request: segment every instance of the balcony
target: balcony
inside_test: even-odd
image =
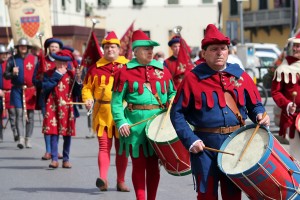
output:
[[[244,28],[247,29],[266,28],[277,27],[290,26],[291,20],[292,15],[291,8],[282,8],[278,9],[270,10],[248,11],[245,11],[243,16],[244,20]]]

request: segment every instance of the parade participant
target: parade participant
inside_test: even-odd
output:
[[[31,137],[33,132],[34,124],[34,112],[36,101],[36,90],[32,82],[33,72],[34,74],[34,68],[37,64],[38,60],[37,57],[29,53],[28,53],[31,46],[26,38],[20,38],[15,46],[17,50],[17,54],[10,57],[7,62],[7,66],[4,75],[5,79],[11,79],[12,86],[11,91],[10,102],[14,107],[16,115],[16,123],[17,133],[19,137],[18,148],[23,149],[24,147],[28,148],[32,148]]]
[[[299,76],[300,70],[300,34],[297,34],[296,37],[289,39],[292,43],[292,56],[286,56],[280,65],[276,68],[272,83],[271,92],[273,98],[278,107],[281,108],[281,115],[279,125],[280,126],[279,135],[285,137],[287,133],[289,137],[290,150],[289,153],[299,161],[300,161],[300,151],[298,151],[300,138],[296,130],[296,124],[298,123],[296,120],[299,114],[300,98],[300,94],[299,90],[300,82]]]
[[[168,68],[172,75],[173,80],[176,87],[177,88],[178,88],[184,77],[186,73],[187,72],[191,70],[190,68],[192,67],[193,68],[194,67],[193,64],[185,64],[181,63],[182,61],[187,62],[191,62],[188,60],[182,60],[182,57],[179,61],[181,44],[181,39],[179,36],[175,36],[168,42],[168,46],[171,48],[173,55],[168,58],[164,61],[164,66]],[[182,53],[186,54],[188,53],[183,51]],[[183,48],[181,51],[186,49],[187,48]]]
[[[69,62],[73,61],[74,59],[71,52],[68,50],[63,50],[51,55],[55,60],[55,64],[56,68],[47,71],[44,75],[42,86],[42,88],[44,91],[46,102],[45,110],[45,114],[43,122],[43,133],[51,136],[51,155],[52,161],[49,166],[49,168],[56,168],[59,166],[58,159],[58,139],[61,134],[64,140],[63,147],[63,159],[62,168],[70,168],[72,167],[69,161],[70,150],[71,144],[71,137],[75,135],[75,119],[74,114],[73,105],[67,103],[72,102],[72,96],[81,96],[81,84],[77,83],[81,81],[80,75],[76,72],[75,75],[75,70]],[[73,81],[76,81],[72,90]]]
[[[248,115],[253,122],[268,126],[271,123],[268,115],[262,119],[262,115],[265,111],[260,100],[259,93],[251,78],[238,65],[234,64],[226,63],[228,56],[228,46],[230,42],[229,38],[224,36],[214,25],[209,24],[206,29],[205,37],[202,41],[202,55],[206,61],[195,67],[185,78],[181,84],[174,101],[170,114],[172,123],[179,137],[186,149],[190,150],[192,172],[195,177],[198,195],[196,199],[218,199],[218,185],[220,180],[222,199],[227,200],[232,200],[241,199],[241,190],[224,175],[217,166],[217,152],[203,151],[203,147],[207,146],[214,148],[219,149],[226,138],[234,131],[239,129]],[[190,125],[194,126],[194,130],[191,130]]]
[[[102,41],[102,46],[105,54],[93,65],[89,69],[87,75],[86,75],[82,92],[82,100],[87,103],[86,106],[88,110],[91,109],[93,104],[95,103],[92,117],[92,126],[93,132],[97,133],[99,146],[98,158],[99,178],[97,178],[96,185],[101,191],[107,191],[108,187],[107,176],[110,163],[110,153],[112,146],[113,139],[114,137],[116,153],[119,151],[119,135],[111,114],[111,106],[110,104],[112,91],[112,87],[115,73],[121,69],[128,61],[124,56],[119,56],[120,50],[120,41],[112,30]],[[124,152],[122,155],[116,154],[115,160],[117,175],[117,191],[130,192],[129,188],[125,185],[125,176],[128,160]]]
[[[164,109],[167,102],[175,95],[175,91],[171,75],[168,69],[164,68],[162,63],[153,59],[153,50],[154,46],[160,46],[157,42],[150,40],[146,34],[140,30],[136,30],[132,36],[132,48],[134,52],[135,58],[128,63],[116,74],[115,79],[111,104],[112,108],[112,114],[120,135],[120,149],[119,154],[125,151],[127,156],[130,154],[132,161],[132,180],[137,200],[155,200],[160,177],[158,159],[146,137],[145,128],[147,123],[142,123],[136,126],[130,128],[129,125],[133,124],[159,113]],[[123,105],[124,99],[127,103],[127,106],[124,110]],[[147,190],[147,199],[145,196],[145,187]]]
[[[153,59],[154,59],[160,62],[164,63],[165,56],[163,52],[161,51],[159,51],[155,53],[153,57]]]
[[[37,90],[37,102],[39,109],[41,109],[43,117],[45,114],[45,97],[43,93],[42,88],[43,77],[44,73],[55,68],[55,60],[51,55],[52,53],[56,53],[62,49],[63,45],[62,41],[56,38],[49,38],[45,40],[44,45],[44,55],[39,55],[39,60],[38,64],[35,68],[34,74],[32,80],[32,81],[35,86]],[[51,139],[50,135],[44,134],[45,145],[46,149],[44,156],[42,156],[42,160],[50,160],[51,158]],[[62,155],[57,156],[61,159]]]
[[[4,45],[0,44],[0,79],[0,142],[3,142],[3,125],[2,121],[3,115],[3,110],[4,112],[6,108],[5,103],[6,103],[5,101],[4,84],[3,73],[4,75],[5,68],[4,68],[6,64],[7,51]]]
[[[16,115],[14,107],[10,104],[10,97],[11,89],[12,85],[10,80],[7,80],[2,76],[1,75],[3,83],[3,87],[4,97],[2,105],[5,105],[4,111],[7,110],[8,112],[8,121],[9,119],[11,129],[13,134],[14,140],[16,143],[19,139],[19,137],[17,133],[16,126]],[[8,58],[8,52],[4,45],[0,45],[0,66],[2,70],[2,75],[3,75],[6,70],[6,62]],[[6,125],[2,128],[6,128],[7,123]]]

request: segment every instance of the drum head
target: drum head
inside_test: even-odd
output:
[[[158,143],[172,142],[178,140],[178,138],[175,130],[171,122],[170,117],[171,116],[166,116],[166,112],[164,112],[160,114],[152,120],[148,122],[146,128],[146,132],[148,139],[149,139]]]
[[[236,174],[241,173],[249,169],[253,166],[258,163],[265,153],[269,143],[269,134],[267,130],[263,128],[259,128],[255,136],[242,157],[241,161],[239,161],[240,156],[245,148],[251,136],[255,129],[255,126],[246,126],[231,134],[229,138],[225,140],[221,148],[222,151],[230,152],[235,154],[234,156],[226,154],[218,154],[218,164],[222,171],[226,174]]]
[[[298,132],[300,132],[300,114],[298,114],[295,121],[295,125]]]

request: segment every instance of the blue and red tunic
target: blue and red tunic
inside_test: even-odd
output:
[[[201,128],[210,128],[234,126],[240,124],[235,114],[226,104],[224,93],[229,92],[234,98],[238,108],[244,120],[248,117],[255,123],[257,114],[266,111],[262,105],[260,96],[255,84],[249,75],[241,69],[238,65],[227,63],[226,68],[222,71],[214,71],[205,63],[201,63],[188,74],[186,76],[179,88],[171,110],[171,120],[176,131],[185,148],[189,150],[192,144],[199,139],[203,141],[206,146],[213,148],[219,149],[225,140],[230,135],[222,134],[215,134],[203,132],[192,132],[190,125]],[[217,186],[220,171],[217,166],[217,153],[213,152],[204,151],[197,154],[191,153],[192,174],[197,177],[201,175],[201,181],[196,190],[205,193],[207,186],[208,177],[211,176],[216,180],[214,188],[217,193]]]
[[[15,65],[19,67],[19,72],[18,76],[11,76],[11,82],[13,86],[11,90],[11,99],[10,103],[17,108],[23,108],[23,88],[22,88],[24,85],[28,88],[24,89],[25,93],[26,103],[26,109],[35,109],[36,99],[36,90],[32,82],[32,79],[34,72],[35,65],[37,64],[37,57],[31,54],[28,54],[23,58],[18,54],[8,59],[7,64],[8,68],[12,70],[13,66],[15,66]]]

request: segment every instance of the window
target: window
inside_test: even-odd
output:
[[[133,5],[136,6],[140,6],[144,4],[144,0],[133,0]]]
[[[268,9],[268,4],[266,0],[259,0],[259,10],[263,10]]]
[[[66,4],[65,0],[62,0],[61,2],[62,10],[66,10]]]
[[[97,5],[98,3],[98,7],[108,7],[109,3],[110,5],[111,0],[98,0]]]
[[[168,0],[168,4],[179,4],[179,0]]]
[[[81,0],[76,0],[76,11],[79,12],[81,11]]]
[[[230,14],[231,16],[238,15],[238,4],[236,0],[230,0]]]
[[[238,34],[238,25],[237,21],[227,21],[226,24],[226,36],[227,36],[232,39],[237,39],[238,37],[237,38]]]

